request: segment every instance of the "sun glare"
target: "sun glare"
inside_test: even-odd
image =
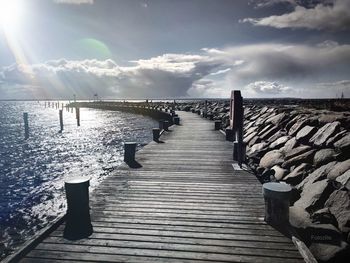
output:
[[[21,17],[22,9],[22,5],[20,0],[0,0],[0,25],[3,29],[4,30],[9,32],[10,31],[14,30],[18,24]]]

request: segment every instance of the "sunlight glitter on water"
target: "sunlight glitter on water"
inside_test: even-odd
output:
[[[123,146],[123,141],[138,141],[141,146],[146,144],[152,140],[152,128],[157,126],[157,122],[147,117],[125,113],[90,109],[80,109],[81,121],[81,126],[77,127],[75,114],[63,108],[64,130],[60,134],[59,115],[57,109],[45,108],[44,102],[0,102],[0,225],[1,237],[0,243],[4,243],[6,247],[11,247],[22,242],[49,222],[65,212],[64,178],[71,176],[91,176],[91,190],[95,187],[122,162]],[[30,139],[24,140],[23,112],[29,112]]]

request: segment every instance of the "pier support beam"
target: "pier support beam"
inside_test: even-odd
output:
[[[89,201],[89,185],[90,177],[73,177],[65,181],[65,187],[67,202],[68,207],[66,217],[66,225],[64,231],[64,237],[68,239],[73,240],[85,238],[91,235],[93,231],[93,228],[91,223]]]
[[[262,187],[265,203],[265,221],[273,225],[280,226],[285,226],[289,224],[289,201],[291,193],[291,188],[289,184],[283,183],[269,182],[270,183],[265,183]]]

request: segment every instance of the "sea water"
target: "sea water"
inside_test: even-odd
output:
[[[123,141],[137,141],[140,148],[152,140],[152,128],[157,127],[157,122],[149,117],[114,111],[108,111],[80,108],[80,128],[76,125],[75,110],[63,108],[64,129],[60,133],[59,114],[58,109],[45,107],[45,102],[0,102],[0,258],[21,244],[50,222],[64,214],[66,210],[64,187],[65,178],[73,176],[91,176],[90,186],[91,191],[107,176],[112,173],[117,173],[116,169],[122,162],[123,156]],[[23,114],[28,111],[29,119],[29,139],[25,140]]]

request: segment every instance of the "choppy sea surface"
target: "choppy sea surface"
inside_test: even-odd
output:
[[[76,125],[75,112],[63,108],[64,130],[60,133],[59,116],[58,108],[46,108],[44,102],[17,102],[0,102],[0,259],[54,219],[64,214],[66,210],[64,183],[65,178],[73,176],[91,176],[90,190],[94,189],[105,177],[114,172],[118,165],[122,164],[123,146],[123,141],[137,141],[140,148],[152,140],[152,128],[157,126],[157,122],[149,117],[119,112],[80,108],[80,128]],[[28,112],[29,118],[29,139],[24,140],[24,125],[23,112]]]

